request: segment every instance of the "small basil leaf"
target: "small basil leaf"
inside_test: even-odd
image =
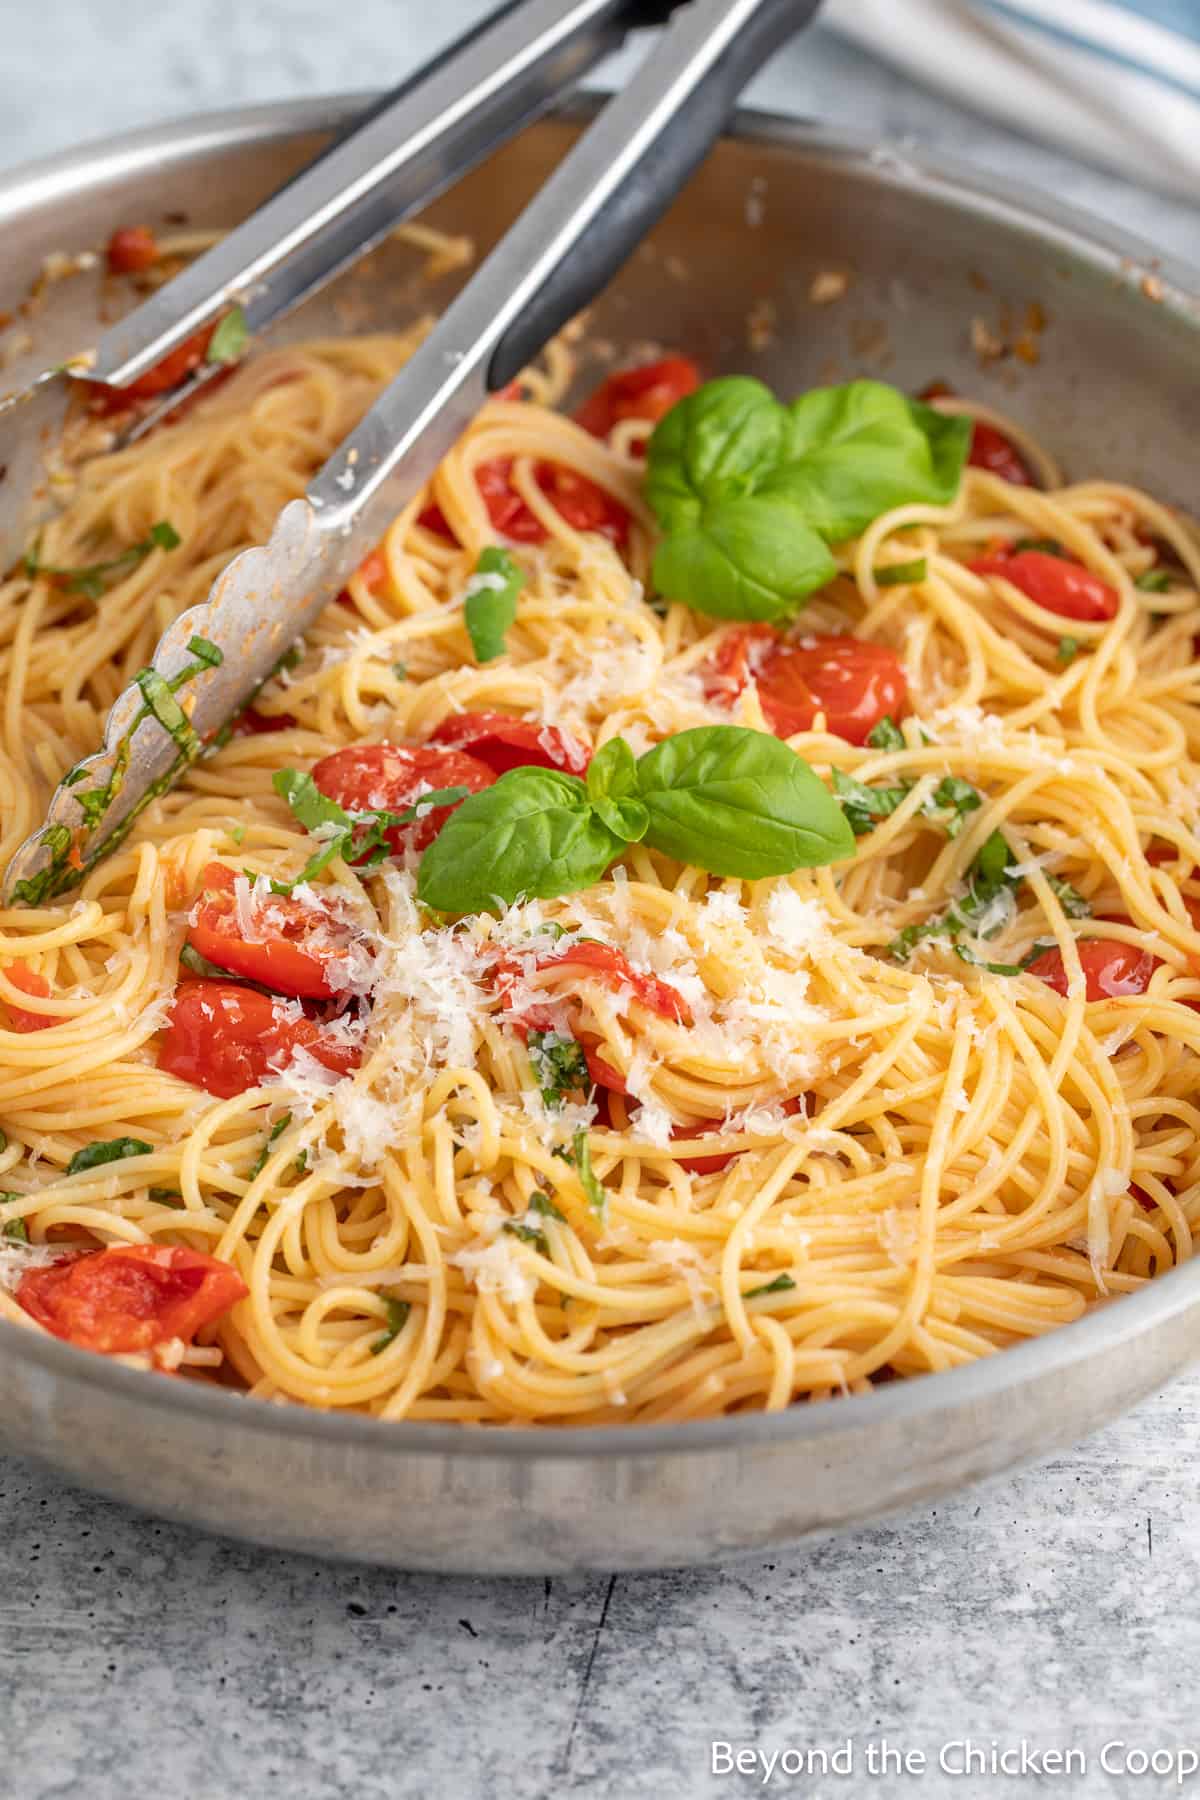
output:
[[[385,1297],[385,1306],[386,1328],[382,1335],[373,1340],[369,1348],[372,1355],[379,1355],[395,1340],[403,1329],[411,1310],[410,1303],[390,1297]]]
[[[868,736],[867,743],[871,748],[888,752],[906,749],[906,743],[902,732],[890,716],[885,716],[872,730]]]
[[[281,769],[272,775],[272,786],[288,805],[299,823],[309,832],[331,826],[349,832],[353,824],[351,817],[339,804],[329,798],[317,787],[310,774],[291,769]]]
[[[621,848],[621,838],[606,826],[589,803],[582,779],[555,771],[524,766],[506,773],[492,786],[468,797],[450,818],[422,858],[418,880],[418,898],[433,910],[456,914],[493,911],[520,898],[554,898],[597,883]]]
[[[711,381],[677,403],[656,426],[647,446],[646,500],[669,532],[695,520],[703,507],[748,494],[780,460],[787,427],[787,413],[764,384],[750,377],[733,376]]]
[[[596,812],[610,830],[627,842],[638,842],[645,836],[648,824],[648,812],[636,795],[638,779],[636,762],[631,749],[622,738],[614,738],[601,747],[589,766],[586,779],[587,793]]]
[[[505,653],[505,634],[516,618],[518,596],[525,583],[524,572],[508,551],[498,546],[487,546],[479,555],[475,573],[468,582],[464,603],[464,619],[478,663],[486,663]]]
[[[248,340],[249,335],[244,309],[239,305],[235,305],[218,322],[209,341],[206,353],[206,361],[210,364],[226,364],[236,361],[242,354]]]
[[[833,791],[840,801],[847,820],[856,837],[865,835],[872,831],[877,820],[891,815],[898,807],[911,789],[911,784],[875,788],[863,783],[835,768],[832,773]]]
[[[785,497],[762,495],[742,496],[707,509],[663,539],[655,554],[652,573],[656,589],[668,599],[682,600],[695,609],[715,617],[772,621],[792,617],[803,599],[832,580],[838,568],[824,540],[806,524],[802,511]]]
[[[639,759],[639,791],[650,815],[646,843],[670,857],[717,875],[756,879],[789,873],[798,868],[825,864],[853,854],[853,833],[835,799],[802,758],[773,735],[731,726],[710,726],[686,731],[670,737]]]

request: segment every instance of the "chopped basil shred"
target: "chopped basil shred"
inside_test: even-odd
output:
[[[134,1157],[151,1154],[153,1147],[143,1140],[131,1137],[123,1137],[111,1140],[93,1142],[75,1153],[68,1164],[66,1174],[70,1176],[110,1163]]]
[[[403,1329],[411,1312],[410,1302],[385,1297],[386,1328],[382,1335],[376,1338],[370,1346],[371,1355],[379,1355],[397,1338]]]
[[[287,1128],[291,1122],[291,1114],[289,1110],[283,1114],[271,1127],[258,1156],[249,1172],[249,1179],[254,1180],[266,1165],[272,1146]]]
[[[1015,909],[1014,897],[1024,878],[1011,872],[1009,847],[1001,832],[993,831],[983,845],[969,868],[967,893],[953,902],[943,913],[921,923],[907,926],[888,947],[889,954],[898,961],[907,961],[918,944],[929,939],[947,939],[957,950],[961,936],[989,938],[997,934],[1010,920]]]
[[[526,581],[525,573],[506,549],[495,545],[485,547],[480,553],[474,574],[468,583],[464,603],[464,618],[477,662],[486,663],[504,654],[506,648],[505,634],[516,618],[518,596]]]
[[[581,1046],[572,1035],[551,1031],[530,1031],[527,1042],[530,1060],[543,1102],[549,1108],[560,1109],[568,1094],[581,1088],[587,1089],[590,1079],[585,1055]]]
[[[209,364],[218,365],[234,362],[243,354],[249,335],[244,309],[239,305],[235,305],[219,320],[207,346],[206,360]]]
[[[23,557],[23,569],[28,576],[46,575],[68,592],[98,601],[114,583],[133,571],[156,549],[167,551],[177,548],[183,540],[171,523],[164,519],[153,524],[145,538],[114,557],[90,565],[71,567],[43,563],[40,559],[40,539]]]
[[[1065,665],[1071,664],[1079,653],[1079,643],[1073,636],[1063,636],[1059,641],[1057,652],[1058,660]]]
[[[881,587],[887,587],[914,584],[924,581],[927,577],[928,569],[927,559],[923,557],[904,562],[879,566],[872,571],[876,584]]]
[[[180,1190],[153,1186],[148,1189],[148,1199],[176,1208],[183,1207],[183,1197]]]
[[[576,1170],[590,1207],[602,1221],[607,1215],[607,1193],[594,1172],[591,1160],[590,1143],[586,1127],[580,1126],[574,1131],[571,1150],[565,1157]]]
[[[742,1296],[743,1300],[774,1293],[787,1291],[795,1289],[796,1284],[793,1278],[786,1273],[781,1273],[770,1282],[746,1291]]]
[[[889,752],[906,749],[906,741],[901,730],[890,716],[885,716],[871,731],[867,739],[868,746],[877,750]]]
[[[1135,579],[1134,587],[1142,592],[1161,593],[1169,591],[1171,584],[1171,576],[1165,568],[1155,567],[1145,571]]]
[[[432,791],[401,812],[370,810],[349,812],[322,793],[308,773],[287,769],[275,771],[271,783],[307,832],[321,834],[322,846],[291,882],[270,881],[273,893],[288,895],[298,886],[308,883],[336,859],[342,858],[368,868],[375,867],[391,853],[388,831],[415,822],[436,807],[456,804],[470,793],[464,785]]]

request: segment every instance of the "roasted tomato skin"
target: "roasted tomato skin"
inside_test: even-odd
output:
[[[228,1263],[187,1248],[154,1244],[114,1245],[25,1272],[15,1294],[23,1309],[53,1335],[86,1349],[105,1354],[144,1352],[172,1338],[190,1342],[197,1331],[223,1314],[249,1291],[238,1271]]]
[[[811,729],[822,711],[829,731],[852,744],[864,746],[870,734],[885,717],[899,718],[907,707],[907,682],[899,656],[885,645],[843,636],[822,636],[791,642],[781,639],[769,625],[755,625],[727,634],[707,667],[705,683],[709,698],[731,700],[753,678],[764,714],[773,732],[783,739]]]
[[[1079,941],[1077,948],[1086,984],[1085,996],[1088,1003],[1114,998],[1134,996],[1144,993],[1160,960],[1148,951],[1116,939],[1091,939]],[[1045,983],[1065,998],[1068,992],[1068,975],[1061,951],[1056,948],[1045,952],[1028,965],[1027,972]]]
[[[262,713],[252,706],[248,706],[233,720],[232,735],[236,737],[267,735],[293,728],[297,723],[296,717],[288,713],[270,714]]]
[[[967,566],[976,574],[1006,578],[1033,602],[1056,616],[1086,622],[1106,622],[1115,617],[1119,607],[1119,595],[1115,589],[1078,563],[1050,552],[1035,550],[1021,550],[1011,554],[990,556],[971,561]]]
[[[967,461],[969,466],[983,469],[1014,485],[1031,487],[1036,485],[1029,467],[1009,438],[996,427],[983,421],[975,420]]]
[[[632,419],[655,424],[683,398],[699,387],[702,378],[698,367],[690,358],[674,355],[614,373],[599,385],[575,413],[576,422],[591,434],[601,438],[607,437],[617,423]]]
[[[138,273],[154,265],[158,257],[158,247],[154,231],[148,226],[141,225],[117,229],[112,235],[106,248],[106,261],[109,272],[115,274]]]
[[[188,941],[206,960],[233,975],[259,982],[281,994],[310,998],[331,998],[345,989],[334,972],[344,958],[350,939],[329,914],[286,895],[254,900],[254,937],[243,937],[236,895],[237,873],[226,865],[214,862],[206,866],[201,879],[201,892],[189,918]]]
[[[673,985],[650,974],[635,971],[622,951],[607,944],[584,940],[538,957],[534,972],[541,973],[560,968],[580,968],[614,993],[626,988],[634,999],[661,1018],[688,1025],[693,1022],[691,1010],[683,996]],[[522,974],[521,963],[514,957],[506,955],[499,957],[493,967],[492,976],[501,998],[509,1005],[514,986]],[[551,1021],[536,1006],[514,1022],[520,1030],[547,1029]]]
[[[152,368],[123,388],[94,383],[93,405],[103,413],[108,414],[127,410],[133,402],[155,397],[174,388],[203,363],[217,322],[213,321],[186,339]]]
[[[447,716],[431,734],[430,743],[462,750],[485,764],[497,777],[517,767],[543,767],[583,776],[590,761],[590,751],[579,739],[556,727],[543,725],[498,712],[469,712]]]
[[[335,1073],[345,1075],[358,1066],[361,1052],[338,1039],[317,1021],[299,1014],[294,1005],[233,982],[192,978],[177,985],[166,1028],[159,1042],[158,1067],[222,1098],[233,1097],[274,1078],[277,1067],[302,1048]]]
[[[51,993],[50,985],[44,976],[30,969],[25,962],[18,960],[8,965],[3,972],[10,984],[26,994],[41,998],[49,998]],[[15,1032],[28,1033],[52,1027],[59,1022],[58,1018],[7,1003],[8,1027]]]
[[[435,746],[404,747],[387,744],[360,744],[339,749],[317,762],[311,777],[321,792],[351,812],[377,810],[402,812],[418,801],[422,793],[462,786],[475,793],[493,784],[496,774],[481,760],[460,750]],[[433,841],[459,802],[433,808],[423,819],[389,829],[386,839],[391,853],[399,857],[408,849],[423,850]]]

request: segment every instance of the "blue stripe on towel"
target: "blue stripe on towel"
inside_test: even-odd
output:
[[[984,0],[984,8],[1022,29],[1119,68],[1136,73],[1195,100],[1200,99],[1200,83],[1166,72],[1157,64],[1134,58],[1064,25],[1052,23],[1007,0]],[[1181,22],[1181,34],[1191,42],[1200,43],[1200,19],[1197,15],[1196,0],[1140,0],[1137,6],[1121,5],[1110,8],[1156,24],[1161,29],[1175,26],[1171,14],[1177,14]],[[1193,16],[1184,20],[1184,4]]]

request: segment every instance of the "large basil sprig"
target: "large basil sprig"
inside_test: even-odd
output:
[[[679,733],[636,760],[624,739],[611,740],[594,757],[586,780],[541,768],[517,768],[461,804],[423,856],[418,879],[418,897],[436,911],[458,914],[492,911],[523,898],[555,898],[595,884],[627,843],[639,842],[713,874],[756,880],[830,862],[853,853],[854,837],[837,803],[805,762],[785,743],[767,734],[732,726],[710,726]]]
[[[754,378],[736,376],[713,380],[682,400],[659,422],[648,444],[645,495],[665,534],[654,559],[653,576],[659,592],[717,617],[781,620],[797,612],[806,597],[831,579],[836,567],[828,546],[857,535],[886,510],[908,502],[948,503],[956,492],[970,443],[970,419],[942,414],[885,384],[867,380],[813,391],[785,406]]]

